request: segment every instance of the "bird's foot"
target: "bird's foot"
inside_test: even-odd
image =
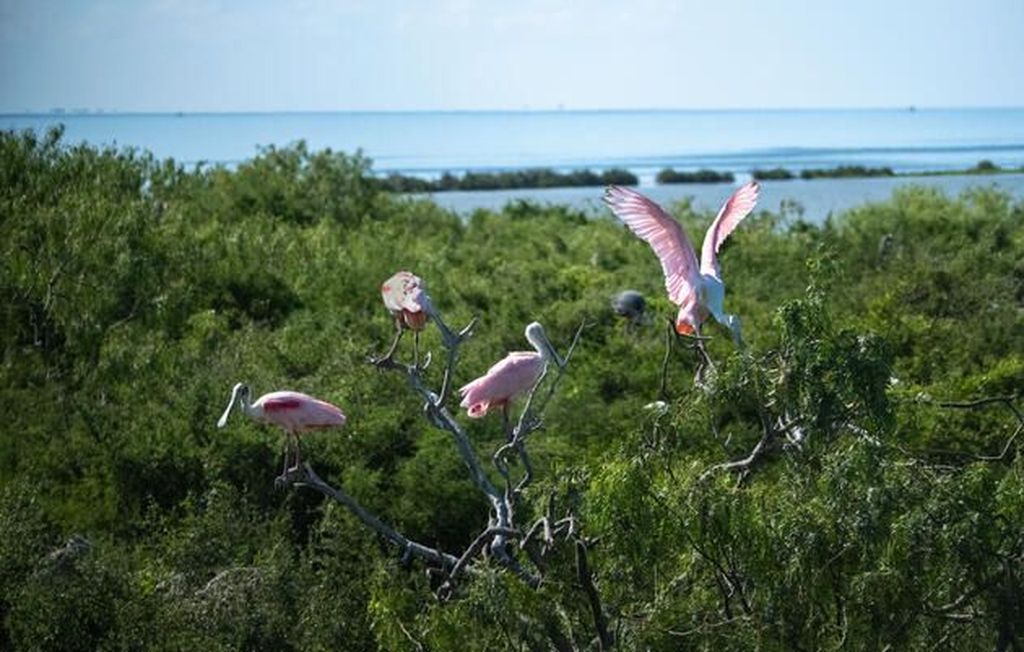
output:
[[[432,361],[432,354],[428,351],[424,357],[424,359],[422,363],[417,359],[416,363],[414,367],[416,371],[423,371],[427,369],[430,365]]]
[[[393,353],[381,356],[369,355],[367,357],[367,361],[371,364],[381,369],[388,368],[394,364],[394,358]]]
[[[306,475],[306,470],[296,465],[289,468],[283,473],[275,478],[274,484],[276,489],[284,489],[302,480]]]

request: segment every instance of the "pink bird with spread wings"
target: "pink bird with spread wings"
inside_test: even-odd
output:
[[[219,429],[225,427],[230,412],[237,404],[244,414],[256,421],[279,426],[286,432],[284,451],[284,468],[282,477],[299,468],[301,459],[298,436],[304,432],[342,427],[346,422],[346,417],[339,408],[329,403],[299,392],[289,391],[277,391],[266,394],[251,402],[251,390],[245,383],[239,383],[234,386],[228,406],[216,424]],[[294,464],[289,466],[289,451],[294,451]]]
[[[508,404],[517,396],[530,390],[538,380],[549,362],[553,362],[559,366],[564,366],[564,362],[548,340],[541,324],[533,321],[525,330],[525,336],[536,351],[519,351],[511,352],[504,358],[495,364],[482,376],[465,385],[459,391],[463,398],[460,407],[466,408],[468,416],[472,418],[479,418],[484,416],[492,409],[500,407],[506,420],[508,416]]]
[[[676,331],[685,335],[699,335],[701,326],[709,314],[731,331],[737,343],[742,342],[738,317],[724,312],[724,287],[717,258],[718,251],[724,241],[753,209],[758,199],[759,185],[754,181],[742,186],[727,200],[706,232],[699,264],[695,252],[681,225],[670,216],[656,203],[634,190],[610,185],[603,199],[616,216],[635,234],[650,245],[661,262],[669,299],[679,307],[676,323]]]

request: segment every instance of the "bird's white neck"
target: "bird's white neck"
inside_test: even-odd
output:
[[[539,323],[533,322],[526,330],[525,334],[526,338],[547,363],[553,363],[562,367],[563,362],[560,357],[555,351]]]

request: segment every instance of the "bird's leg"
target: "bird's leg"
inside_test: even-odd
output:
[[[415,329],[414,334],[414,367],[418,369],[419,367],[419,349],[420,331]]]
[[[699,337],[695,339],[693,347],[700,359],[695,375],[695,384],[702,386],[705,384],[706,377],[708,370],[713,376],[716,372],[715,366],[703,343],[703,339]]]
[[[673,342],[676,336],[675,327],[671,319],[667,320],[667,328],[665,340],[665,354],[663,360],[661,372],[661,378],[659,395],[662,400],[668,400],[667,389],[667,383],[668,367],[671,354],[673,347]]]
[[[290,435],[287,433],[284,439],[283,454],[283,462],[282,477],[286,477],[288,473],[289,467],[290,439]]]
[[[283,459],[283,467],[281,475],[275,479],[275,487],[280,488],[287,486],[289,467],[290,438],[290,434],[286,432],[284,440],[282,453]]]
[[[741,334],[741,324],[740,320],[736,315],[726,314],[726,324],[733,336],[734,341],[737,347],[741,349],[746,347]]]
[[[387,352],[384,356],[373,361],[375,364],[380,365],[390,362],[394,356],[400,341],[404,333],[404,329],[401,321],[399,317],[395,317],[396,334]]]
[[[301,468],[301,450],[299,442],[297,435],[292,434],[294,449],[294,458],[295,462],[292,468],[297,471]]]
[[[503,428],[506,435],[507,441],[511,442],[513,438],[513,433],[511,429],[509,412],[508,409],[508,401],[502,405],[502,418]]]

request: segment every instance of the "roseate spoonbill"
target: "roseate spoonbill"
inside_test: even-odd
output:
[[[742,186],[727,200],[706,232],[699,265],[695,252],[682,227],[657,204],[634,190],[610,185],[603,198],[616,216],[635,234],[650,245],[661,262],[669,299],[680,308],[675,326],[677,332],[686,335],[699,335],[700,327],[709,314],[731,331],[737,343],[741,343],[740,324],[738,317],[724,312],[724,287],[717,259],[718,250],[726,238],[753,209],[758,198],[759,186],[755,181]]]
[[[508,404],[514,397],[531,389],[541,376],[547,364],[552,362],[560,367],[564,366],[564,362],[548,340],[541,323],[533,322],[525,328],[525,336],[536,352],[517,351],[511,352],[503,359],[495,364],[482,376],[462,387],[459,391],[463,398],[460,406],[466,408],[469,418],[479,418],[485,416],[494,407],[501,407],[506,423]]]
[[[399,271],[381,285],[381,295],[386,308],[391,312],[395,319],[396,335],[387,353],[382,360],[390,360],[394,354],[405,329],[413,330],[415,341],[415,357],[418,365],[419,334],[426,326],[429,317],[433,316],[433,306],[426,292],[426,286],[422,279],[407,271]]]
[[[236,403],[244,414],[256,421],[277,425],[285,431],[286,436],[284,448],[284,469],[281,477],[287,476],[288,472],[299,468],[301,459],[298,436],[304,432],[341,427],[346,423],[346,417],[339,408],[331,404],[302,393],[290,391],[277,391],[265,394],[251,403],[251,390],[245,383],[238,383],[233,388],[229,403],[217,423],[218,428],[224,428],[230,413]],[[294,451],[294,466],[289,466],[289,448]]]

